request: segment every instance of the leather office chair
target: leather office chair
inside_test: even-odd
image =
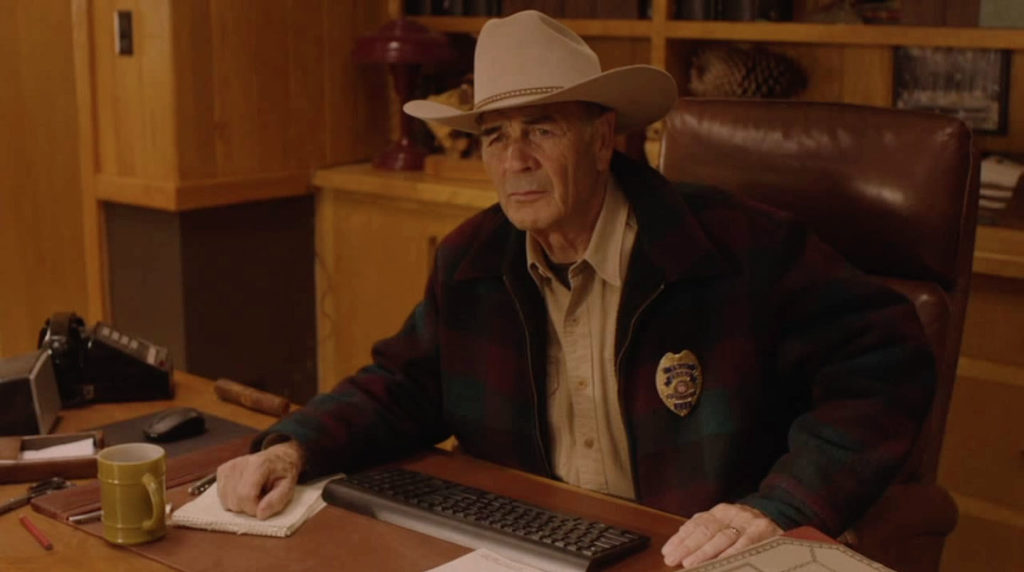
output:
[[[949,494],[936,483],[937,463],[958,360],[973,256],[979,179],[978,160],[970,132],[961,121],[938,115],[850,105],[783,101],[683,99],[665,119],[659,168],[669,179],[708,184],[748,196],[801,217],[818,235],[858,267],[906,294],[915,304],[937,358],[938,383],[932,409],[912,454],[897,480],[842,540],[866,555],[900,571],[937,570],[945,537],[956,526],[957,508]]]

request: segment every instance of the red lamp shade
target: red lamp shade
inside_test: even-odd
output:
[[[455,54],[446,37],[413,20],[399,19],[386,23],[374,33],[357,38],[352,58],[361,63],[384,63],[389,65],[397,94],[402,104],[410,99],[415,90],[421,65],[441,63],[454,58]],[[395,170],[422,170],[427,150],[416,144],[410,138],[413,118],[403,113],[400,118],[399,138],[374,159],[374,167]]]

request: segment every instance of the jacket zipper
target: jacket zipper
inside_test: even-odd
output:
[[[553,477],[554,473],[547,457],[547,453],[541,438],[541,428],[539,418],[539,399],[537,394],[536,383],[533,370],[532,343],[527,322],[519,301],[509,283],[507,276],[503,276],[503,280],[514,302],[526,336],[528,365],[529,370],[531,395],[534,407],[535,435],[536,444],[548,475]]]
[[[638,318],[650,304],[664,289],[666,283],[662,282],[658,287],[637,310],[632,317],[626,339],[616,359],[615,370],[620,382],[623,378],[622,361],[634,333]],[[634,496],[638,502],[640,498],[639,483],[636,470],[637,464],[634,457],[633,438],[629,426],[626,422],[627,417],[624,406],[623,389],[623,384],[619,383],[619,403],[620,413],[627,435],[627,450],[631,468],[631,478],[633,482]]]

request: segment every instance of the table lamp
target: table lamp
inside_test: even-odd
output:
[[[396,92],[402,105],[408,101],[414,93],[421,65],[441,63],[454,58],[455,54],[446,37],[415,21],[404,19],[398,19],[387,23],[373,33],[357,39],[353,53],[354,60],[361,63],[385,63],[389,65]],[[373,160],[373,164],[376,168],[395,170],[421,170],[428,150],[413,142],[410,135],[414,118],[400,112],[399,138]]]

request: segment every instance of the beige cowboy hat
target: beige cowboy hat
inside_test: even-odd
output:
[[[527,9],[505,18],[488,20],[479,34],[474,60],[474,105],[472,110],[466,111],[429,100],[411,100],[402,107],[409,115],[471,133],[479,132],[477,118],[481,113],[502,109],[568,101],[584,101],[600,104],[617,111],[617,130],[621,132],[643,127],[665,115],[678,99],[677,88],[672,76],[660,69],[649,65],[635,65],[616,68],[602,73],[598,57],[579,36],[557,21],[537,11]]]

